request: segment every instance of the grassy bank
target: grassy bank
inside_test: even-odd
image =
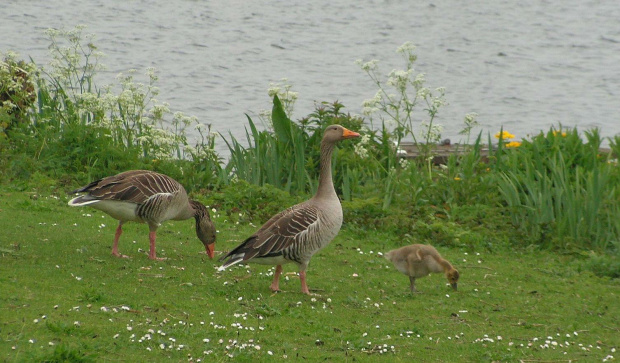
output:
[[[0,354],[3,361],[200,361],[269,361],[276,360],[395,361],[600,361],[614,355],[620,344],[620,284],[617,279],[600,278],[583,268],[581,259],[552,252],[504,249],[462,248],[438,248],[462,273],[458,292],[451,291],[442,275],[433,275],[418,282],[422,294],[410,295],[407,278],[392,268],[380,254],[403,243],[392,235],[375,232],[360,233],[350,226],[345,228],[331,244],[313,259],[308,276],[310,289],[321,296],[303,296],[293,266],[287,266],[281,294],[272,295],[268,289],[273,270],[265,266],[238,267],[226,272],[216,272],[217,263],[206,258],[189,222],[166,223],[160,230],[158,253],[168,260],[157,262],[147,260],[147,227],[129,223],[119,248],[131,259],[118,259],[109,254],[116,221],[92,209],[68,208],[66,194],[43,194],[4,190],[0,191],[0,290]],[[219,230],[217,252],[228,250],[255,229],[243,215],[234,220],[222,213],[213,213]]]

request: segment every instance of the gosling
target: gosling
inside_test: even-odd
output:
[[[415,279],[427,276],[431,273],[437,273],[444,272],[452,288],[457,291],[457,284],[459,277],[459,273],[447,260],[443,259],[437,250],[432,245],[414,244],[387,252],[384,256],[393,263],[397,270],[404,274],[409,276],[411,293],[416,293],[415,283]]]

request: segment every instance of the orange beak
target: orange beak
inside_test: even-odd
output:
[[[210,243],[212,244],[205,245],[207,255],[212,259],[213,259],[214,255],[214,243]]]
[[[359,133],[352,131],[343,127],[343,138],[346,138],[344,139],[359,137],[360,135]]]

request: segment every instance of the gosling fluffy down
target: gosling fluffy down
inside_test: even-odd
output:
[[[457,284],[459,277],[459,273],[447,260],[443,259],[437,250],[432,245],[414,244],[387,252],[384,256],[393,263],[396,269],[410,278],[410,288],[412,292],[416,293],[415,283],[415,279],[427,276],[431,273],[445,273],[447,279],[453,289],[457,291]]]

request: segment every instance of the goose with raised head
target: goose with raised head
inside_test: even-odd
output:
[[[459,277],[459,273],[447,260],[443,259],[437,250],[432,245],[414,244],[397,249],[385,253],[384,257],[392,262],[398,271],[408,276],[410,280],[410,289],[413,293],[417,292],[415,285],[415,279],[427,276],[431,273],[444,273],[451,287],[457,291],[457,284]]]
[[[333,185],[331,165],[331,156],[336,143],[342,140],[358,137],[360,135],[339,125],[331,125],[326,128],[320,147],[320,160],[319,181],[316,194],[309,200],[293,206],[277,214],[271,218],[251,236],[238,246],[219,259],[225,261],[220,270],[224,269],[234,264],[251,262],[261,264],[276,265],[276,269],[270,289],[275,292],[279,290],[279,279],[282,272],[282,264],[293,262],[299,266],[299,275],[301,283],[301,291],[306,294],[310,294],[306,281],[306,270],[312,256],[327,245],[337,234],[341,227],[343,216],[341,205]]]
[[[149,259],[157,259],[155,246],[156,238],[156,232],[161,223],[168,220],[184,220],[194,217],[196,224],[196,234],[205,247],[208,256],[213,259],[216,236],[215,224],[211,221],[208,210],[202,203],[189,199],[183,186],[175,180],[163,174],[144,170],[132,170],[98,180],[72,192],[84,194],[70,200],[68,204],[72,206],[88,206],[101,210],[119,221],[116,231],[112,250],[112,254],[118,257],[128,257],[119,253],[118,244],[122,231],[123,224],[128,221],[134,221],[148,224],[150,231],[149,235],[150,245]]]

